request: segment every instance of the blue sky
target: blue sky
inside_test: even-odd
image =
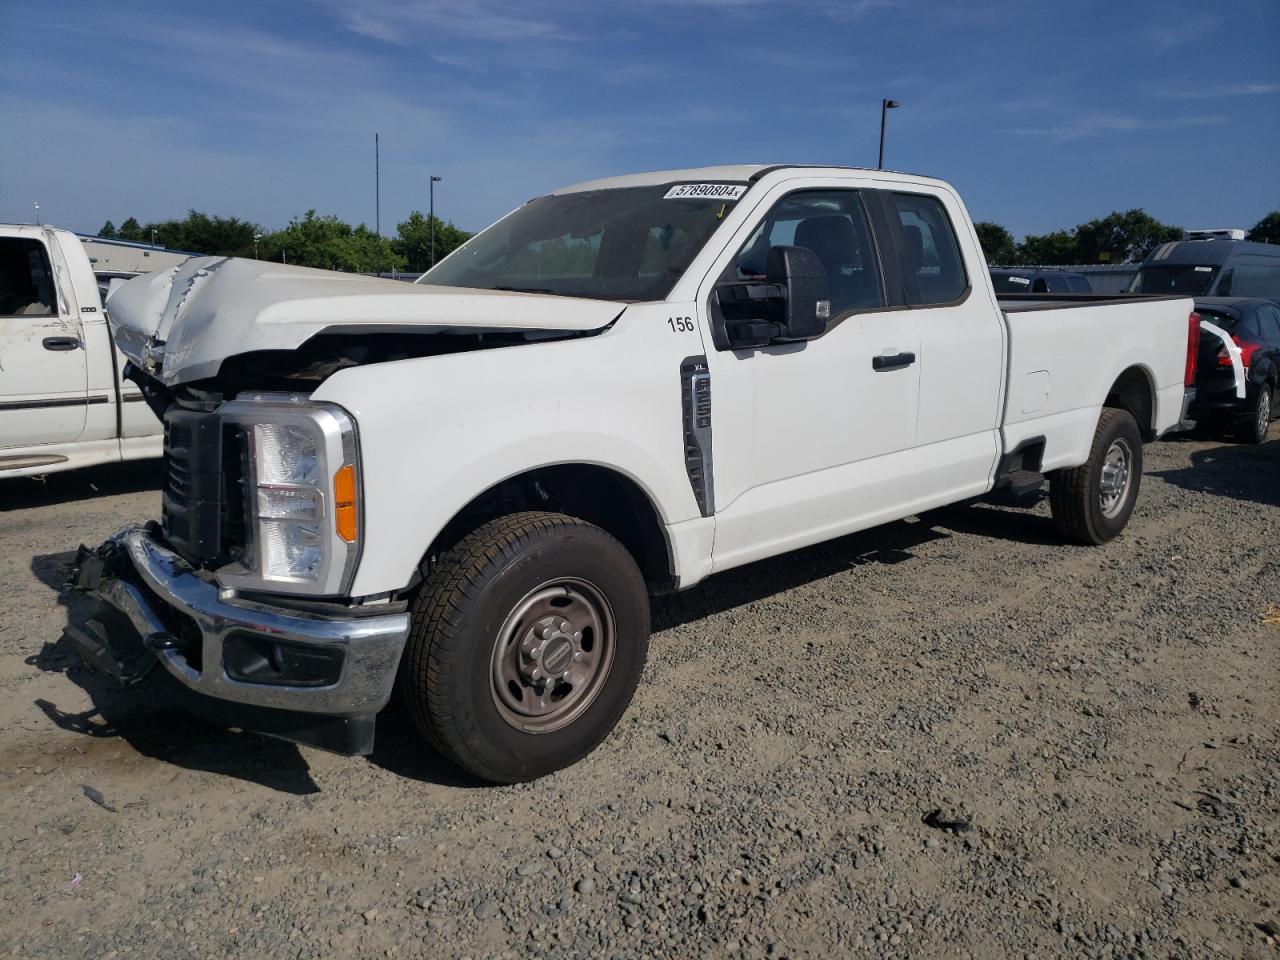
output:
[[[1275,0],[1070,3],[892,0],[633,0],[619,4],[586,0],[328,0],[215,4],[0,0],[0,221],[30,221],[35,199],[46,222],[92,232],[106,219],[163,219],[195,208],[279,227],[307,208],[374,225],[373,136],[382,134],[382,230],[426,203],[427,172],[438,173],[437,213],[473,230],[529,198],[568,182],[622,172],[723,162],[875,163],[881,96],[903,101],[890,115],[885,166],[944,177],[958,186],[975,218],[1001,221],[1018,235],[1057,229],[1133,205],[1182,226],[1249,226],[1280,202],[1280,4]]]

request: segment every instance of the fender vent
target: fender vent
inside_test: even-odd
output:
[[[702,517],[710,517],[715,511],[712,469],[711,382],[705,355],[688,357],[680,364],[685,467]]]

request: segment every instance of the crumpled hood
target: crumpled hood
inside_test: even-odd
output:
[[[610,324],[626,306],[617,302],[427,285],[244,259],[194,256],[174,268],[128,280],[111,294],[107,306],[118,348],[134,362],[169,386],[214,376],[226,358],[254,351],[294,349],[321,332],[349,333],[418,330],[427,333],[520,331],[594,331]]]

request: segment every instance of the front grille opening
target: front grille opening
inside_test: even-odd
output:
[[[164,419],[164,459],[161,525],[170,547],[195,566],[212,568],[240,558],[245,541],[244,443],[240,428],[224,424],[215,412],[186,409],[176,405],[166,411]]]

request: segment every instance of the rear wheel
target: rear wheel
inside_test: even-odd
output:
[[[1274,413],[1274,392],[1270,383],[1263,383],[1258,391],[1248,417],[1241,426],[1242,439],[1246,442],[1255,444],[1264,442],[1267,438]]]
[[[1090,545],[1102,544],[1114,538],[1124,529],[1134,508],[1141,481],[1142,465],[1142,438],[1136,422],[1128,411],[1104,407],[1092,444],[1089,459],[1078,468],[1054,471],[1050,476],[1050,503],[1055,527],[1067,539]]]
[[[560,514],[528,512],[497,518],[474,531],[437,560],[416,598],[399,681],[400,696],[421,733],[450,760],[482,779],[502,783],[530,780],[572,764],[595,748],[611,731],[632,699],[645,662],[649,633],[648,595],[643,578],[631,554],[605,530]]]

